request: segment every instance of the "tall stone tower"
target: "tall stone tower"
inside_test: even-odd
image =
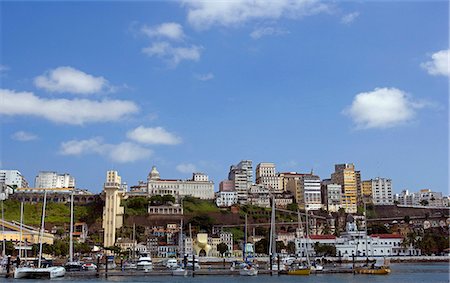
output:
[[[103,211],[103,219],[104,239],[104,247],[109,247],[114,246],[116,238],[116,229],[121,228],[123,224],[123,220],[124,208],[120,206],[121,202],[125,195],[125,191],[122,189],[121,178],[116,171],[107,171],[106,178],[106,182],[104,183],[105,205]]]

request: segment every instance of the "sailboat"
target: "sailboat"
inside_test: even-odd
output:
[[[390,274],[391,270],[389,266],[389,261],[386,259],[380,259],[370,266],[368,264],[369,260],[368,255],[368,245],[367,224],[366,208],[366,204],[364,201],[364,205],[365,227],[365,234],[366,240],[365,238],[366,250],[366,264],[365,266],[357,267],[354,269],[354,273],[359,274],[383,275],[387,275]]]
[[[51,279],[64,276],[66,271],[64,267],[58,266],[45,267],[41,267],[42,255],[42,247],[45,219],[46,195],[47,191],[44,189],[44,199],[42,217],[41,223],[41,227],[39,239],[39,250],[38,267],[19,267],[15,269],[14,276],[15,279]]]
[[[284,270],[284,263],[280,263],[280,264],[274,262],[275,257],[276,253],[276,222],[276,217],[275,200],[273,196],[272,198],[272,206],[270,226],[269,247],[269,254],[270,258],[269,262],[272,262],[271,269],[271,271],[277,271]]]
[[[239,274],[242,276],[256,276],[258,273],[258,271],[254,265],[248,261],[247,252],[246,254],[247,242],[247,213],[245,216],[245,227],[243,251],[243,255],[244,263],[241,267],[239,271]]]
[[[183,254],[184,256],[184,250],[183,231],[183,220],[182,218],[180,223],[179,242],[179,251],[180,259]],[[175,276],[187,276],[188,272],[181,264],[176,269],[172,270],[172,275]]]
[[[306,266],[301,264],[295,264],[292,268],[288,270],[288,275],[310,275],[311,271],[311,267],[309,259],[308,246],[307,248],[308,240],[307,242],[308,236],[308,219],[306,215],[306,235],[305,248],[307,261],[307,265]],[[301,230],[303,230],[302,221],[299,210],[297,212],[298,215],[298,219]],[[303,240],[303,235],[302,238]]]
[[[71,195],[70,220],[70,227],[69,232],[70,230],[69,241],[69,261],[65,264],[64,268],[65,266],[66,271],[81,271],[82,269],[82,265],[80,262],[76,261],[73,260],[73,222],[74,218],[73,205],[74,192],[72,191]]]

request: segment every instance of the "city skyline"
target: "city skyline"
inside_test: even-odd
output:
[[[153,165],[157,166],[162,178],[188,179],[195,170],[207,173],[217,189],[220,181],[227,179],[229,167],[241,160],[252,159],[255,165],[261,162],[275,162],[278,172],[308,172],[312,170],[323,179],[330,177],[336,163],[354,163],[363,180],[379,177],[391,178],[394,192],[427,188],[448,193],[448,2],[344,3],[312,2],[288,0],[265,5],[236,1],[220,7],[211,2],[98,2],[94,3],[2,2],[1,99],[2,131],[0,169],[18,169],[31,182],[39,171],[68,172],[76,178],[78,187],[97,192],[101,191],[106,170],[115,169],[130,186],[145,178]]]

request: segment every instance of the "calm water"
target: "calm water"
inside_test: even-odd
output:
[[[107,279],[109,280],[93,278],[89,279],[67,278],[58,279],[53,281],[76,282],[84,282],[88,281],[93,282],[101,281],[118,282],[146,282],[165,283],[169,282],[192,283],[205,283],[209,282],[220,283],[244,282],[249,283],[255,282],[262,283],[276,282],[283,283],[295,282],[334,283],[354,283],[387,282],[402,283],[425,282],[449,282],[449,265],[446,263],[429,263],[425,264],[391,264],[392,273],[387,276],[361,275],[343,274],[326,274],[306,276],[279,276],[259,275],[255,277],[225,276],[196,276],[195,278],[189,277],[154,276],[142,277],[116,277],[112,276]],[[32,282],[29,280],[0,279],[1,282]],[[35,282],[49,282],[47,281],[36,281]]]

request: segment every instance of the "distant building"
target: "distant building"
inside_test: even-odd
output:
[[[374,205],[392,205],[394,200],[393,198],[392,189],[392,183],[391,179],[377,177],[377,178],[370,180],[372,185],[372,200]]]
[[[354,164],[350,163],[340,164],[335,165],[335,172],[331,174],[331,179],[333,183],[341,185],[342,189],[341,201],[343,207],[347,213],[357,213],[357,198],[358,194],[357,183],[357,175],[355,172],[355,168]]]
[[[444,207],[443,201],[443,197],[441,192],[434,192],[429,189],[422,189],[416,194],[418,194],[418,198],[414,198],[419,200],[418,201],[417,205],[419,205],[428,204],[425,206],[436,207]]]
[[[364,203],[369,204],[373,203],[372,188],[372,181],[370,180],[364,180],[366,181],[362,181],[362,197]]]
[[[395,194],[394,198],[396,202],[400,205],[404,205],[409,206],[415,205],[419,203],[418,196],[412,193],[411,193],[407,190],[401,190],[403,191],[399,194]]]
[[[288,191],[294,195],[296,202],[300,208],[307,210],[318,210],[322,208],[321,191],[321,180],[319,176],[314,175],[312,174],[302,174],[297,178],[291,178],[288,182],[287,187]]]
[[[241,204],[246,204],[247,202],[248,192],[253,182],[253,177],[252,160],[243,160],[236,165],[231,165],[228,177],[229,181],[234,181],[235,189],[237,193],[238,201]]]
[[[322,183],[322,195],[323,203],[327,210],[327,211],[332,212],[336,212],[342,207],[341,202],[341,185],[337,184],[327,183]]]
[[[0,170],[0,184],[6,184],[4,185],[20,188],[26,188],[29,186],[28,183],[22,174],[17,170]]]
[[[295,172],[284,172],[282,173],[278,173],[278,176],[280,180],[280,184],[281,188],[279,188],[283,191],[288,191],[288,184],[289,182],[294,180],[298,180],[303,174],[302,174]]]
[[[276,168],[274,163],[264,162],[257,164],[256,171],[256,184],[261,184],[266,186],[270,188],[271,192],[272,191],[278,192],[283,190],[282,185],[281,183],[280,185],[280,178],[277,174],[276,172]]]
[[[220,181],[219,187],[219,191],[222,192],[235,192],[235,186],[234,181],[230,180],[225,180],[221,182]]]
[[[164,195],[168,194],[174,196],[177,200],[185,196],[190,196],[202,199],[214,199],[214,183],[210,181],[207,175],[203,173],[193,173],[193,178],[188,180],[172,179],[161,179],[160,174],[154,165],[147,177],[147,182],[141,182],[136,186],[132,186],[128,195],[143,196]]]
[[[238,199],[237,194],[235,191],[220,191],[216,193],[216,205],[219,207],[229,207],[238,203]]]
[[[60,174],[56,173],[58,172],[48,171],[43,171],[39,172],[35,179],[35,187],[38,188],[74,188],[75,186],[75,178],[69,174],[68,173]]]

